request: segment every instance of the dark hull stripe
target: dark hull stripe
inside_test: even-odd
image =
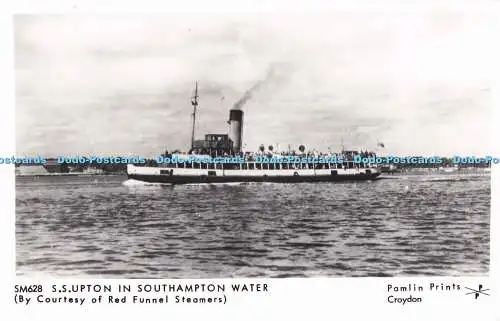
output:
[[[354,181],[359,181],[374,180],[379,177],[380,173],[375,173],[373,174],[339,175],[306,176],[182,176],[176,175],[172,176],[166,175],[150,175],[128,174],[128,178],[131,179],[152,183],[188,184],[195,183],[220,183],[243,182],[264,182],[287,183],[316,182],[331,182]]]

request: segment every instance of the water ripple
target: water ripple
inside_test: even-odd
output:
[[[375,276],[434,275],[447,276],[487,274],[489,269],[490,215],[490,177],[479,175],[452,175],[427,177],[415,175],[400,179],[382,180],[372,183],[302,184],[254,184],[165,186],[122,184],[125,177],[64,177],[18,178],[16,182],[16,250],[18,274],[24,275],[36,273],[110,278],[193,278],[258,277]]]

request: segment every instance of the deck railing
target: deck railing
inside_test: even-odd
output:
[[[159,167],[174,168],[183,168],[215,170],[219,169],[220,170],[302,170],[306,169],[315,170],[319,170],[324,169],[328,170],[335,169],[360,169],[369,168],[373,167],[366,164],[357,163],[350,161],[340,163],[285,163],[287,162],[279,163],[246,162],[238,163],[216,163],[194,162],[179,162],[163,164]]]

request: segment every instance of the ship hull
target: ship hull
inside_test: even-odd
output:
[[[181,184],[219,183],[248,182],[261,182],[284,183],[306,183],[329,182],[358,181],[362,181],[375,180],[379,178],[380,172],[363,171],[358,173],[352,173],[348,175],[344,175],[336,173],[328,175],[302,175],[298,174],[292,175],[223,175],[216,176],[204,175],[159,175],[151,174],[129,173],[127,178],[148,183]]]
[[[261,182],[284,183],[305,183],[328,182],[357,181],[361,181],[374,180],[378,179],[380,174],[362,175],[364,174],[345,176],[346,177],[338,176],[278,176],[258,177],[254,176],[250,177],[234,176],[209,177],[193,176],[168,176],[146,175],[129,174],[127,178],[150,183],[181,184],[220,183],[245,182]]]

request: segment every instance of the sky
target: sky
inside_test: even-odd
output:
[[[16,93],[16,155],[158,155],[166,149],[188,150],[191,138],[191,97],[195,82],[199,82],[199,108],[196,131],[198,139],[207,133],[228,133],[228,111],[252,86],[256,89],[242,107],[244,114],[243,144],[246,150],[257,150],[260,144],[272,145],[279,150],[296,149],[302,143],[309,149],[339,151],[342,144],[348,149],[371,149],[383,154],[410,155],[486,155],[490,149],[492,64],[494,39],[489,31],[494,21],[494,14],[434,10],[414,12],[350,12],[294,14],[139,14],[17,15],[14,22]],[[377,142],[384,142],[385,149],[377,149]]]

